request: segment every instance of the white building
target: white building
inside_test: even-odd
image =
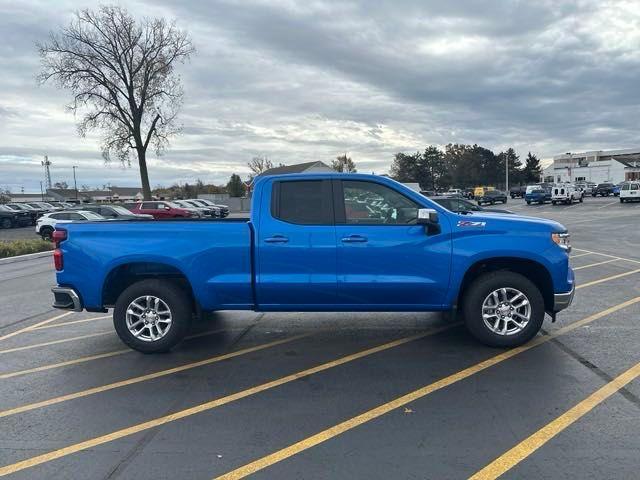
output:
[[[543,170],[543,181],[552,183],[586,181],[596,183],[611,182],[615,184],[623,181],[640,179],[640,148],[633,149],[600,151],[591,151],[579,153],[567,153],[555,156],[552,163]]]

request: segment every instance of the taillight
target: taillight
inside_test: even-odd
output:
[[[55,230],[52,236],[52,240],[55,244],[57,248],[61,242],[67,239],[67,231],[63,229],[59,229],[61,230]]]
[[[63,256],[62,251],[58,248],[57,247],[54,251],[53,256],[54,260],[54,264],[56,271],[60,271],[63,270]]]

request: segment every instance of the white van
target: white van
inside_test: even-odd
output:
[[[624,182],[621,187],[619,198],[621,203],[636,201],[640,201],[640,181],[633,181],[629,182]]]
[[[555,184],[552,188],[552,193],[551,200],[553,205],[556,205],[557,203],[572,204],[574,200],[582,203],[584,196],[584,192],[578,189],[574,185],[567,183],[561,184]]]

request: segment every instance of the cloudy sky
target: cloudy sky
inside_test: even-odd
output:
[[[639,145],[640,67],[640,1],[572,0],[392,0],[330,1],[258,0],[216,1],[183,0],[123,1],[117,2],[137,16],[168,16],[189,32],[198,52],[181,70],[186,98],[180,119],[184,130],[162,157],[149,159],[151,186],[196,180],[225,183],[232,172],[247,175],[246,162],[258,154],[286,164],[315,160],[329,161],[346,151],[355,161],[359,171],[386,173],[394,153],[454,142],[477,143],[497,151],[511,145],[523,156],[530,150],[545,158],[567,151],[634,147]],[[72,182],[71,165],[78,165],[78,184],[137,186],[138,169],[104,165],[99,149],[99,136],[78,137],[73,115],[64,110],[70,93],[35,84],[40,62],[34,44],[70,21],[73,11],[95,4],[87,1],[0,0],[0,187],[36,192],[43,177],[40,161],[46,153],[52,162],[52,180]]]

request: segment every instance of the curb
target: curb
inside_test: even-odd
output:
[[[45,251],[43,252],[39,252],[31,254],[27,254],[23,255],[4,258],[0,259],[0,265],[21,262],[52,255],[53,251]]]

